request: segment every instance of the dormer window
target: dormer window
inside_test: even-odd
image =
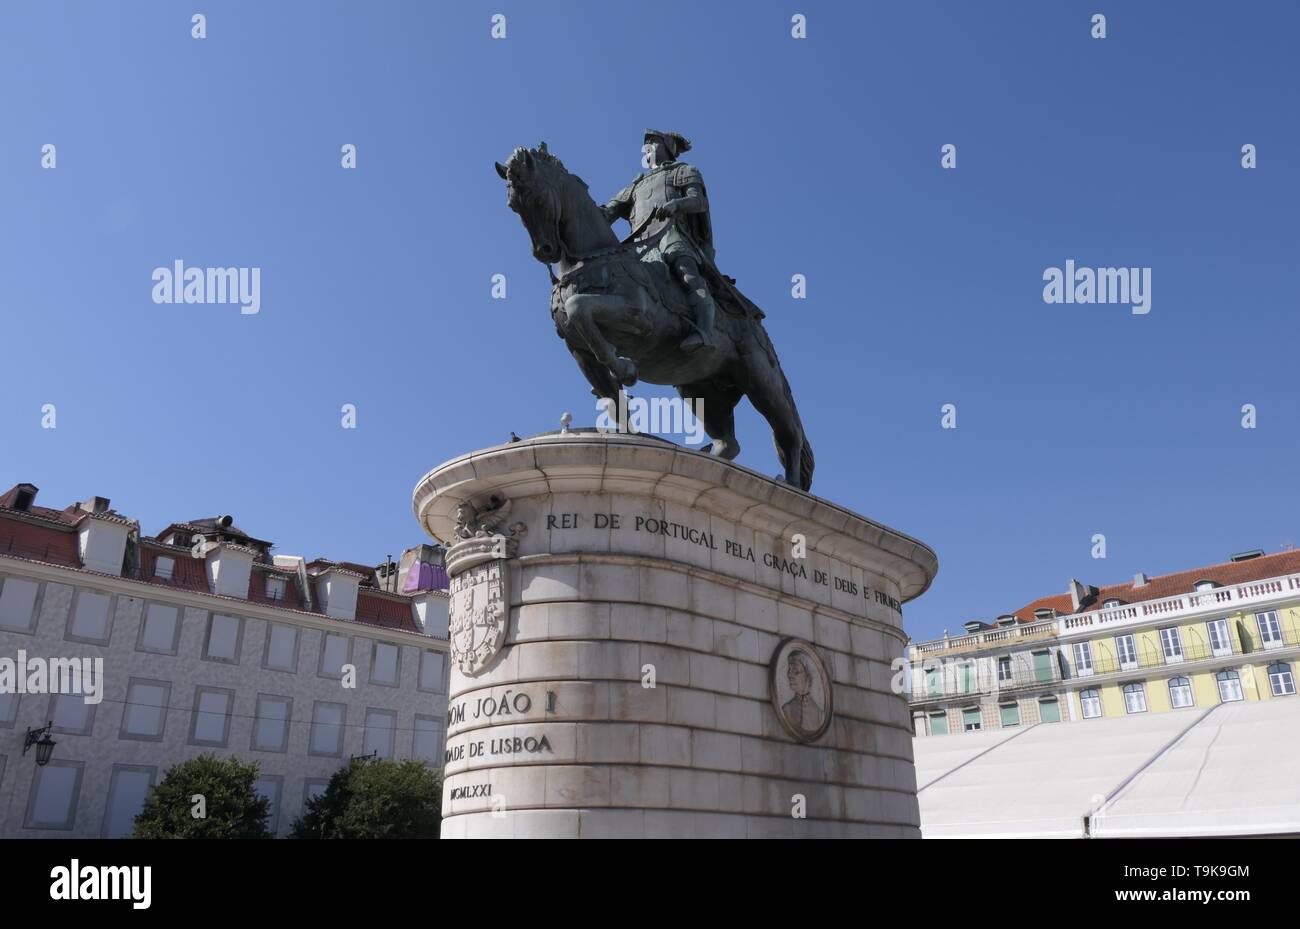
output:
[[[1006,626],[1013,625],[1016,621],[1015,615],[1011,614],[1006,614],[998,618],[997,623],[998,626]]]
[[[36,496],[36,488],[30,485],[25,485],[20,487],[15,497],[13,507],[16,510],[22,512],[28,512]]]
[[[160,556],[156,558],[154,566],[154,576],[160,579],[169,581],[173,579],[174,573],[175,561],[172,557]]]
[[[278,577],[267,577],[266,582],[266,596],[268,600],[277,601],[283,601],[286,587],[284,578]]]
[[[966,632],[972,634],[978,632],[983,624],[979,621],[973,620],[965,623],[964,626]]]
[[[1042,621],[1054,619],[1056,616],[1056,611],[1052,608],[1039,608],[1034,611],[1034,616],[1036,621]]]
[[[1195,591],[1199,592],[1211,590],[1220,586],[1218,583],[1212,580],[1201,580],[1196,582],[1195,587]]]
[[[1113,608],[1121,605],[1121,601],[1116,598],[1109,598],[1103,602],[1103,608]]]

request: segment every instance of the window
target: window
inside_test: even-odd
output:
[[[220,614],[212,614],[209,620],[208,636],[204,656],[206,660],[234,663],[238,663],[241,632],[241,623],[239,618]]]
[[[179,611],[177,607],[154,603],[149,603],[146,608],[137,645],[137,651],[176,655],[179,627]]]
[[[979,731],[982,727],[981,713],[979,707],[971,707],[962,709],[963,723],[963,731]]]
[[[1219,695],[1222,702],[1234,702],[1243,700],[1243,694],[1239,674],[1235,671],[1227,670],[1216,673],[1216,681],[1218,685]]]
[[[1172,663],[1182,661],[1183,655],[1180,632],[1177,627],[1168,627],[1160,630],[1160,637],[1164,656],[1166,663]]]
[[[373,709],[368,709],[366,715],[363,748],[362,754],[370,754],[377,751],[379,758],[392,758],[394,749],[394,737],[396,725],[396,711]]]
[[[306,804],[313,800],[325,792],[328,785],[328,779],[318,778],[307,778],[304,783],[304,814],[306,811]]]
[[[109,595],[89,590],[79,590],[75,597],[65,636],[69,640],[100,644],[107,643],[109,636],[110,607],[112,599]]]
[[[1039,700],[1039,710],[1040,720],[1045,723],[1055,723],[1061,721],[1061,716],[1059,702],[1056,697],[1046,697]]]
[[[77,735],[90,735],[93,728],[94,705],[87,703],[84,695],[79,693],[51,694],[50,708],[47,720],[53,723],[55,732]]]
[[[225,689],[198,687],[195,692],[195,699],[192,716],[190,739],[191,744],[225,747],[228,739],[231,711],[234,699],[234,691]]]
[[[1140,681],[1124,685],[1123,691],[1126,713],[1130,714],[1143,713],[1147,711],[1147,703],[1144,685]]]
[[[1232,653],[1232,644],[1226,619],[1219,619],[1207,622],[1207,630],[1213,656],[1224,656]]]
[[[1115,637],[1116,650],[1121,670],[1128,670],[1136,668],[1138,664],[1137,652],[1133,635],[1129,634]]]
[[[389,686],[397,686],[399,677],[399,647],[390,643],[374,642],[372,652],[372,663],[370,673],[370,679],[371,683]]]
[[[271,775],[262,777],[254,782],[253,787],[255,792],[269,801],[266,823],[273,836],[277,831],[280,808],[280,800],[283,784],[283,776]]]
[[[24,827],[39,829],[72,829],[84,768],[84,762],[51,760],[45,767],[36,767],[28,803]]]
[[[320,676],[335,678],[341,678],[343,675],[342,666],[350,662],[351,642],[349,638],[345,636],[332,634],[325,634],[322,643],[320,668],[318,672]]]
[[[1279,662],[1271,665],[1267,668],[1271,690],[1273,696],[1291,695],[1296,693],[1296,687],[1292,670],[1289,664]]]
[[[1036,682],[1044,682],[1054,680],[1051,652],[1047,651],[1039,651],[1033,653],[1034,674]]]
[[[159,556],[155,559],[154,570],[154,577],[169,581],[173,579],[174,574],[175,562],[174,558],[166,556]]]
[[[292,702],[290,698],[270,695],[258,694],[251,746],[255,750],[275,752],[282,752],[287,749],[289,722],[291,716]]]
[[[413,757],[424,759],[436,767],[441,765],[442,743],[442,725],[435,717],[416,715],[415,721],[414,735],[412,753]]]
[[[1256,619],[1259,630],[1261,642],[1265,648],[1276,648],[1284,645],[1276,610],[1256,614]]]
[[[1090,643],[1086,642],[1075,643],[1073,647],[1076,676],[1084,676],[1092,674],[1094,670]]]
[[[972,693],[976,677],[976,663],[974,659],[966,659],[955,662],[961,680],[960,689],[962,693]]]
[[[1020,715],[1018,703],[1007,703],[999,705],[1001,727],[1005,728],[1018,726],[1020,723]]]
[[[1193,691],[1188,677],[1184,676],[1171,678],[1168,683],[1171,707],[1176,708],[1190,707],[1194,705]]]
[[[11,728],[16,720],[20,697],[18,693],[0,692],[0,727]]]
[[[1011,658],[1008,656],[1000,656],[997,660],[997,671],[999,683],[1010,683],[1013,679],[1013,674]]]
[[[284,599],[286,587],[284,578],[280,577],[268,576],[265,581],[265,589],[267,599],[273,601],[281,601]]]
[[[164,731],[167,705],[171,685],[164,682],[133,679],[129,682],[120,738],[161,741]]]
[[[1094,688],[1082,691],[1080,694],[1080,700],[1083,717],[1086,719],[1099,718],[1103,715],[1102,705],[1100,695],[1100,691]]]
[[[420,671],[418,689],[425,691],[443,692],[444,662],[444,653],[435,651],[424,651],[421,656]]]
[[[0,578],[0,627],[7,630],[29,633],[33,631],[35,620],[35,608],[39,587],[37,583],[23,579],[11,577]]]
[[[931,697],[942,695],[941,675],[939,668],[931,667],[925,669],[926,693]],[[425,656],[435,655],[437,653],[425,652]],[[439,654],[438,659],[442,658]]]
[[[309,752],[314,755],[337,756],[341,755],[343,746],[343,736],[346,713],[346,705],[342,703],[330,703],[318,702],[314,704],[310,736]]]
[[[944,735],[949,734],[948,720],[945,712],[931,713],[928,718],[930,726],[930,731],[931,735]]]
[[[298,657],[298,631],[296,627],[269,622],[263,664],[266,669],[296,672]]]
[[[134,817],[141,811],[154,780],[156,769],[152,767],[131,765],[113,765],[103,828],[103,838],[130,838],[134,828]]]

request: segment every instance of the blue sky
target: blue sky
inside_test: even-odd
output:
[[[561,411],[594,421],[586,385],[552,330],[546,278],[491,166],[518,145],[545,141],[603,200],[634,177],[646,125],[684,132],[710,188],[719,263],[764,310],[817,455],[815,493],[926,540],[941,557],[936,585],[904,612],[909,633],[924,638],[1064,589],[1071,575],[1098,584],[1220,561],[1236,550],[1300,543],[1294,473],[1300,449],[1296,349],[1300,68],[1293,46],[1300,13],[1295,4],[1027,3],[493,3],[7,2],[0,11],[0,268],[7,339],[0,355],[0,483],[36,482],[47,506],[101,494],[154,533],[173,520],[226,513],[285,552],[373,562],[424,539],[409,510],[412,485],[430,466],[468,450],[556,427]],[[244,317],[235,306],[153,304],[151,271],[179,259],[196,266],[260,266],[262,312]],[[1042,271],[1072,258],[1082,265],[1152,267],[1152,312],[1134,316],[1125,305],[1045,305]],[[745,404],[739,416],[741,462],[773,475],[778,468],[765,423]],[[808,39],[789,38],[791,13],[808,15]],[[1108,38],[1090,38],[1090,14],[1108,14]],[[341,404],[357,404],[358,429],[340,429]],[[339,168],[342,144],[357,145],[358,170]],[[190,15],[206,13],[208,38],[190,38]],[[790,299],[793,273],[808,276],[808,299]],[[489,298],[494,273],[507,275],[508,300]],[[491,40],[489,17],[507,15],[507,39]],[[939,168],[943,144],[957,145],[957,170]],[[957,405],[957,429],[940,429],[942,404]],[[1257,405],[1258,429],[1241,429],[1242,404]],[[1258,146],[1258,169],[1239,166],[1244,143]],[[41,170],[43,144],[57,145],[57,169]],[[1106,534],[1107,559],[1091,558],[1093,533]],[[40,428],[45,403],[57,405],[57,429]]]

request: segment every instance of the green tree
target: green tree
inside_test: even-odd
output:
[[[147,839],[172,838],[215,838],[258,839],[271,837],[267,824],[270,808],[270,801],[256,792],[254,784],[260,774],[257,762],[246,764],[233,757],[219,758],[211,754],[205,754],[176,765],[167,770],[161,782],[151,790],[141,811],[135,818],[133,837]]]
[[[409,838],[439,838],[442,778],[422,761],[414,759],[400,761],[355,759],[334,774],[323,792],[307,803],[304,814],[294,822],[291,834],[294,838],[314,839]]]

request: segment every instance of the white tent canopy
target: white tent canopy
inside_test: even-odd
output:
[[[924,837],[1067,837],[1229,835],[1300,833],[1300,699],[1283,698],[1069,723],[1045,723],[1021,729],[925,737],[914,740],[922,829]]]

